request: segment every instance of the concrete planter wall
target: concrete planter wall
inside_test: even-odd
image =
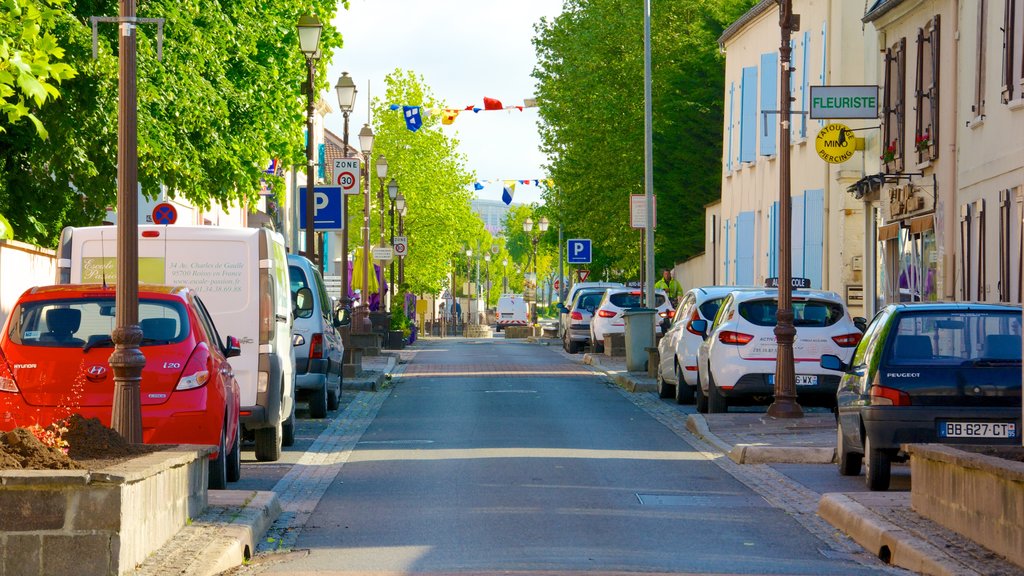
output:
[[[970,452],[943,445],[908,445],[913,480],[911,490],[911,506],[917,513],[969,538],[1024,568],[1024,487],[1024,463]]]
[[[0,470],[0,574],[37,575],[69,574],[84,575],[127,575],[151,553],[158,549],[207,507],[208,448],[199,446],[175,446],[166,450],[145,455],[100,471]]]

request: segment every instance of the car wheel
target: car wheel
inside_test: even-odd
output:
[[[226,434],[222,425],[217,457],[209,462],[208,488],[215,490],[222,490],[226,488],[227,480],[227,464],[228,456],[226,444]]]
[[[864,444],[865,458],[865,474],[866,484],[869,490],[874,491],[883,491],[888,490],[890,484],[891,474],[891,459],[889,454],[885,451],[873,448],[870,441],[870,436],[865,434]]]
[[[280,421],[274,426],[255,430],[255,456],[258,461],[276,461],[280,459],[282,448],[283,426]]]
[[[596,353],[603,353],[604,349],[603,341],[599,340],[595,337],[594,333],[592,331],[591,336],[591,340],[593,351]]]
[[[227,482],[238,482],[241,477],[241,434],[240,430],[235,433],[235,440],[231,450],[228,454],[227,463]]]
[[[581,344],[578,342],[573,340],[567,336],[567,351],[571,354],[576,354],[580,352]]]
[[[675,399],[677,404],[692,404],[695,399],[695,389],[686,383],[680,370],[678,365],[674,369],[676,373],[677,381],[675,389]]]
[[[316,419],[322,419],[327,417],[328,409],[328,400],[327,381],[325,379],[322,387],[314,392],[310,397],[308,401],[308,405],[310,413],[310,417]]]
[[[660,398],[664,399],[672,397],[675,395],[675,387],[667,383],[662,376],[659,371],[657,382],[657,389],[659,397]]]
[[[708,413],[723,413],[728,412],[728,400],[722,395],[710,373],[709,372],[708,405]]]
[[[708,412],[708,397],[701,388],[696,391],[696,403],[697,411],[702,414]]]
[[[282,423],[282,445],[285,447],[289,447],[293,445],[295,441],[295,407],[293,402],[293,408],[290,416]]]
[[[342,379],[339,375],[338,385],[328,390],[327,403],[328,410],[332,411],[337,410],[340,406],[340,401],[342,393]]]
[[[837,425],[837,441],[836,445],[837,463],[840,474],[844,476],[855,476],[860,474],[863,458],[861,454],[850,452],[846,445],[841,425]]]

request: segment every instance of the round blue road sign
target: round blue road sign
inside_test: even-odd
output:
[[[152,218],[154,223],[164,225],[174,224],[176,222],[177,214],[176,208],[172,204],[164,202],[156,205],[152,213]]]

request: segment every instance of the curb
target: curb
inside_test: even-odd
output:
[[[829,493],[823,495],[819,502],[817,514],[830,524],[843,532],[868,551],[887,563],[916,573],[937,576],[978,575],[979,573],[951,559],[945,552],[891,523],[845,494],[839,493]],[[894,501],[902,500],[909,506],[910,495],[905,493],[899,494],[888,494]]]
[[[388,354],[381,354],[388,358],[387,365],[383,371],[363,371],[367,376],[360,378],[343,381],[343,388],[356,391],[378,391],[389,374],[395,367],[397,363],[395,356]]]
[[[686,425],[687,430],[711,445],[724,454],[728,454],[732,451],[733,447],[723,441],[711,432],[704,417],[699,414],[691,414],[687,416]]]
[[[686,423],[687,430],[704,440],[738,464],[792,463],[801,464],[829,464],[834,461],[835,453],[835,448],[814,447],[762,446],[743,444],[731,445],[720,438],[710,430],[706,420],[702,414],[689,414]]]
[[[657,392],[657,383],[639,382],[631,377],[628,372],[617,370],[613,370],[601,364],[599,356],[593,353],[583,353],[582,359],[582,363],[594,367],[612,378],[613,383],[627,391],[633,393]]]

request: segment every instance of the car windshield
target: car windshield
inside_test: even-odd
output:
[[[75,348],[114,347],[110,335],[115,327],[115,303],[112,297],[27,302],[20,304],[12,315],[8,336],[13,343],[28,346]],[[184,340],[189,332],[188,316],[181,302],[142,299],[139,303],[139,325],[143,332],[142,346],[162,345]]]
[[[794,316],[793,322],[795,327],[825,327],[833,325],[841,319],[845,312],[840,304],[833,302],[818,300],[794,300],[792,304]],[[759,299],[739,303],[739,314],[747,321],[759,326],[775,326],[777,322],[777,299]]]
[[[611,304],[623,309],[643,307],[643,293],[638,291],[632,291],[630,292],[621,292],[609,294],[609,300]],[[665,296],[662,294],[655,294],[656,307],[663,305],[665,302]]]
[[[724,300],[724,296],[723,298],[718,298],[710,299],[699,305],[700,314],[706,319],[714,319],[717,313],[719,308]]]
[[[891,364],[918,364],[922,362],[945,364],[959,364],[980,362],[1021,363],[1021,313],[1006,311],[946,311],[938,310],[901,314],[893,328],[895,337],[889,349]]]
[[[593,311],[599,304],[604,294],[603,292],[586,292],[581,294],[576,300],[575,309],[583,309]]]

